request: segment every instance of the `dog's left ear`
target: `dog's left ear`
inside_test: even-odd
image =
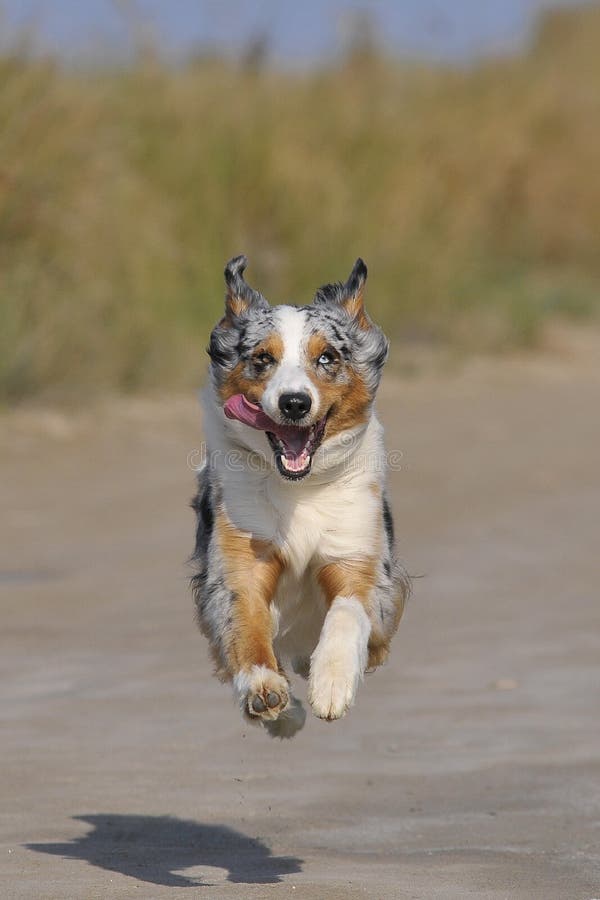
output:
[[[364,288],[367,278],[367,266],[362,259],[358,257],[346,282],[325,285],[318,290],[314,300],[314,304],[334,303],[344,309],[349,316],[362,328],[367,328],[371,325],[364,308]]]

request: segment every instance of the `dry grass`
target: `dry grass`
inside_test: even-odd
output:
[[[534,342],[547,316],[589,314],[600,307],[600,177],[600,9],[592,8],[546,15],[531,50],[521,58],[491,62],[466,70],[405,65],[367,55],[350,57],[334,68],[303,75],[250,69],[209,59],[174,70],[147,56],[128,68],[78,73],[16,53],[0,59],[0,398],[8,403],[49,390],[59,394],[197,383],[200,377],[208,328],[222,309],[222,263],[240,251],[251,257],[248,276],[271,300],[307,302],[320,282],[344,276],[357,255],[365,256],[371,270],[370,307],[398,343],[420,341],[493,349]]]

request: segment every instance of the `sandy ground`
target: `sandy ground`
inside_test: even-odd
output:
[[[600,896],[600,387],[599,353],[508,364],[472,363],[463,373],[384,383],[380,405],[390,450],[402,451],[401,466],[390,477],[402,555],[417,580],[388,665],[367,679],[354,710],[339,724],[312,719],[294,742],[278,743],[241,721],[227,689],[211,677],[206,647],[194,624],[185,561],[191,547],[193,474],[187,461],[202,439],[193,399],[122,401],[75,416],[32,410],[0,418],[1,502],[0,561],[1,641],[0,897],[5,898],[319,898],[509,898],[517,900],[588,900]]]

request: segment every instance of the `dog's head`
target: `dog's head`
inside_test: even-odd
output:
[[[247,262],[243,255],[230,260],[225,269],[226,291],[225,315],[212,332],[208,349],[217,401],[236,430],[237,439],[274,460],[281,477],[298,481],[309,474],[312,466],[326,467],[327,451],[359,434],[368,421],[388,349],[388,342],[380,328],[371,321],[365,310],[363,296],[368,269],[361,259],[357,260],[347,282],[326,285],[318,290],[311,306],[271,306],[262,295],[248,286],[243,277]]]

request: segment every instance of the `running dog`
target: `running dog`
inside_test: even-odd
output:
[[[311,306],[271,305],[243,279],[247,259],[241,255],[227,263],[225,314],[212,332],[209,345],[210,379],[203,396],[206,461],[199,473],[199,490],[192,504],[198,518],[192,584],[200,628],[208,640],[219,678],[231,682],[245,717],[261,723],[273,737],[291,737],[304,725],[305,709],[292,694],[282,661],[308,681],[308,699],[315,715],[328,721],[341,718],[352,704],[364,672],[383,664],[401,617],[409,582],[395,555],[392,517],[385,491],[385,457],[382,428],[372,408],[388,348],[388,340],[365,312],[363,294],[368,269],[359,258],[346,282],[320,287]]]

